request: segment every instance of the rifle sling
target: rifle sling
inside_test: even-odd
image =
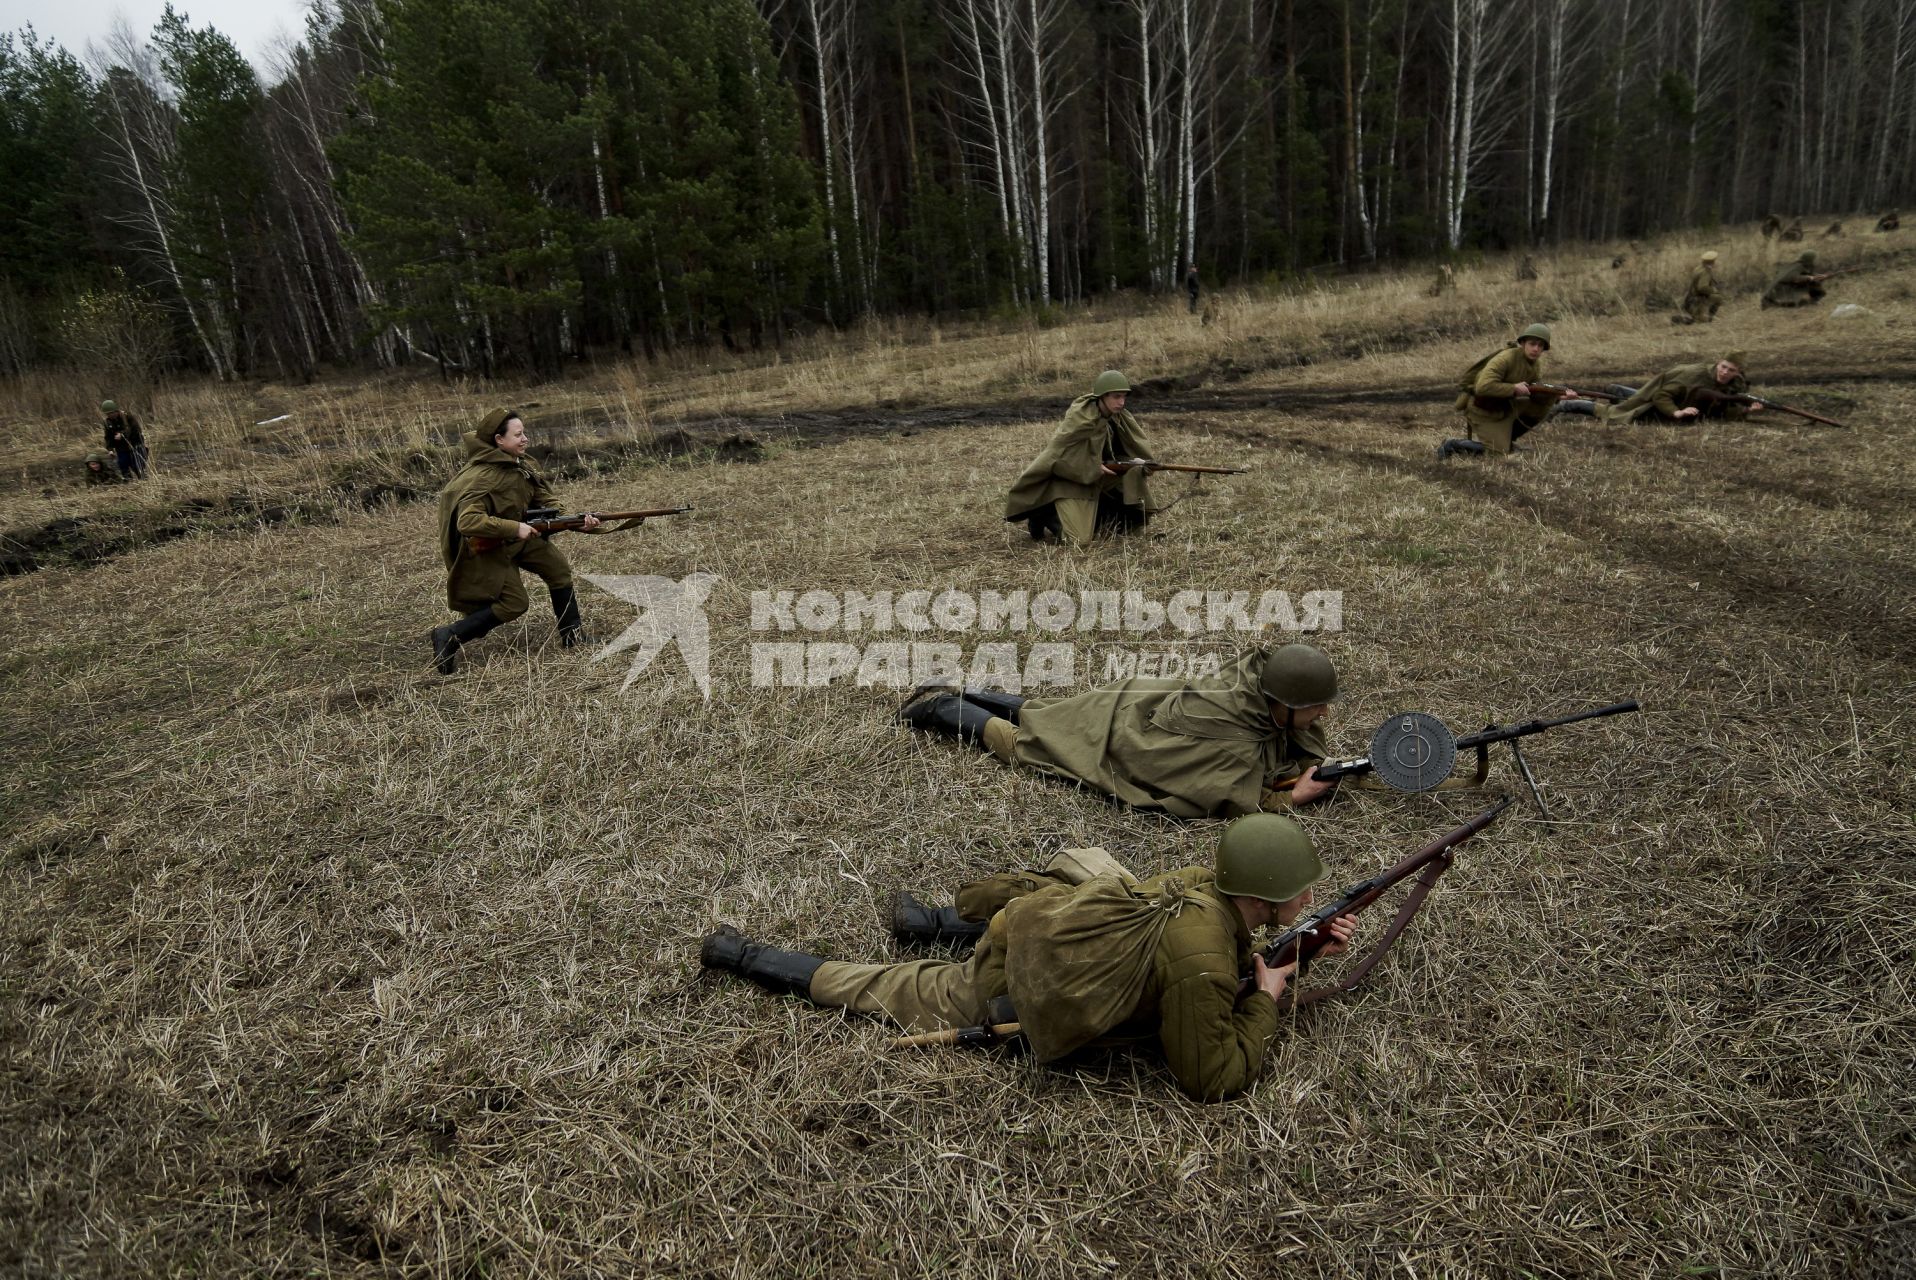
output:
[[[1378,942],[1353,969],[1335,984],[1298,994],[1296,1004],[1301,1006],[1355,989],[1391,948],[1419,910],[1437,881],[1452,864],[1452,852],[1447,850],[1442,856],[1432,861],[1418,878],[1395,917]]]

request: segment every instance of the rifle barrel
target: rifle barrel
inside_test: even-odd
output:
[[[1477,733],[1458,738],[1455,745],[1460,751],[1536,734],[1549,729],[1589,719],[1640,711],[1640,705],[1634,698],[1550,720],[1537,719],[1510,726],[1490,726]]]

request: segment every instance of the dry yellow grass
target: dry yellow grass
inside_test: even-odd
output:
[[[1253,371],[1138,410],[1164,455],[1247,465],[1138,536],[1077,554],[1036,547],[996,518],[1004,489],[1056,416],[775,447],[755,466],[693,459],[633,466],[566,492],[596,507],[694,501],[695,517],[566,545],[583,573],[715,574],[711,700],[670,653],[622,692],[626,664],[557,649],[545,605],[475,648],[457,680],[428,672],[423,631],[442,617],[426,507],[342,510],[334,524],[202,535],[5,581],[0,983],[0,1268],[26,1275],[800,1275],[1908,1275],[1916,1256],[1910,852],[1916,788],[1900,767],[1916,719],[1908,265],[1840,283],[1875,315],[1854,325],[1737,303],[1711,331],[1671,330],[1662,313],[1563,313],[1551,369],[1571,380],[1653,370],[1675,353],[1747,346],[1758,381],[1841,408],[1848,432],[1764,422],[1681,431],[1553,422],[1508,463],[1432,463],[1446,382],[1509,326],[1492,265],[1453,304],[1420,298],[1421,280],[1353,285],[1362,297],[1221,300],[1217,324],[1132,317],[1133,377],[1230,359]],[[1099,1056],[1063,1072],[1000,1056],[891,1052],[885,1030],[699,975],[695,940],[716,921],[849,959],[889,954],[879,911],[891,887],[936,891],[1070,844],[1103,843],[1140,872],[1205,860],[1219,826],[1142,817],[890,725],[882,691],[749,687],[750,591],[754,589],[1342,589],[1346,631],[1326,638],[1350,689],[1332,738],[1352,751],[1388,712],[1421,707],[1457,726],[1638,696],[1646,713],[1553,734],[1533,750],[1558,821],[1523,806],[1474,843],[1367,992],[1286,1025],[1254,1094],[1210,1109],[1185,1102],[1149,1056]],[[650,383],[625,419],[858,404],[904,392],[918,351],[917,401],[1042,398],[1124,352],[1125,319],[1093,317],[1082,327],[963,337]],[[1477,797],[1350,793],[1308,819],[1344,882],[1475,808]],[[1367,360],[1256,368],[1344,323],[1398,333],[1458,324]],[[422,387],[389,421],[435,431],[475,406]],[[631,610],[588,587],[587,618],[610,637]],[[78,490],[14,503],[18,519],[73,510]],[[1829,369],[1894,376],[1823,383]]]

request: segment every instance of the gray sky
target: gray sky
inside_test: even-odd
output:
[[[102,43],[118,14],[123,14],[140,36],[148,37],[163,12],[165,0],[0,0],[0,30],[16,32],[29,21],[41,37],[51,37],[84,61],[88,42]],[[211,24],[230,38],[266,79],[271,79],[266,53],[283,36],[295,39],[304,33],[305,0],[173,0],[195,29]]]

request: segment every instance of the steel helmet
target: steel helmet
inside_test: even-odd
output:
[[[1127,392],[1131,389],[1129,381],[1123,373],[1117,370],[1106,370],[1097,377],[1093,386],[1093,394],[1099,396],[1116,392]]]
[[[1815,251],[1807,250],[1801,253],[1799,261],[1805,267],[1814,267],[1817,260],[1817,255]]]
[[[1293,709],[1328,704],[1336,698],[1338,689],[1336,672],[1330,659],[1323,652],[1308,644],[1293,642],[1272,651],[1266,658],[1259,679],[1260,689],[1267,698]]]
[[[118,407],[115,401],[109,399],[102,401],[100,406],[101,412],[110,414],[118,411]]]
[[[1551,345],[1551,330],[1546,324],[1537,323],[1529,326],[1518,335],[1518,341],[1532,338],[1540,340],[1543,344],[1545,350],[1549,350]]]
[[[1238,818],[1227,827],[1219,842],[1216,858],[1216,884],[1222,893],[1280,903],[1298,896],[1325,873],[1310,836],[1294,818],[1270,813],[1257,813]]]

